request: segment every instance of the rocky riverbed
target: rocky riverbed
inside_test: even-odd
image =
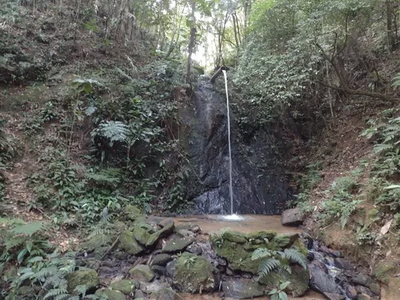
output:
[[[121,217],[121,221],[113,223],[107,233],[93,236],[82,245],[83,249],[76,256],[78,269],[68,276],[68,289],[71,294],[78,285],[89,287],[89,293],[104,296],[111,300],[142,299],[156,299],[160,300],[183,299],[189,294],[211,294],[216,298],[247,299],[265,296],[283,282],[289,282],[284,291],[289,295],[295,297],[301,297],[311,289],[318,291],[328,299],[356,299],[360,300],[379,299],[380,289],[379,284],[353,264],[341,256],[340,252],[328,248],[307,236],[296,232],[281,234],[267,229],[246,233],[225,229],[212,233],[202,232],[201,227],[191,222],[176,222],[172,219],[144,215],[135,206],[128,206]],[[273,266],[265,276],[259,276],[259,270],[268,258],[279,260],[279,266]],[[305,258],[306,264],[302,265],[300,260],[292,259],[289,253],[296,253]],[[263,257],[254,257],[256,249],[262,249],[270,254]]]

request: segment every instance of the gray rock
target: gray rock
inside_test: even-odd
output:
[[[345,290],[347,295],[349,296],[349,298],[353,300],[357,298],[357,293],[358,295],[357,291],[354,286],[350,285],[351,284],[346,284],[344,287]]]
[[[167,263],[166,268],[166,275],[169,277],[173,277],[173,275],[175,271],[175,269],[176,261],[169,261],[171,262]]]
[[[373,294],[370,289],[364,286],[358,285],[360,286],[357,286],[355,287],[358,293],[360,294],[364,294],[369,296],[373,296]]]
[[[149,282],[153,280],[154,276],[154,274],[150,267],[146,265],[138,265],[130,270],[129,272],[131,276],[131,278],[142,282]]]
[[[158,281],[153,281],[155,282],[144,284],[143,283],[141,290],[147,294],[153,294],[157,293],[161,290],[166,288],[166,286]]]
[[[283,211],[282,215],[281,220],[282,225],[287,226],[298,226],[302,224],[304,222],[305,216],[298,208],[293,208],[295,209],[290,209]]]
[[[143,291],[137,289],[135,292],[135,299],[145,298],[145,296],[143,292]]]
[[[334,278],[329,275],[327,267],[322,263],[318,261],[314,260],[308,265],[310,274],[310,287],[315,290],[322,293],[341,294],[335,282]]]
[[[188,246],[194,242],[194,238],[186,237],[182,238],[176,235],[172,236],[169,240],[167,240],[162,250],[162,252],[167,253],[175,253],[184,251]]]
[[[222,283],[222,289],[225,293],[225,297],[236,299],[246,299],[263,296],[265,294],[264,287],[255,281],[247,279],[230,279]]]
[[[188,246],[186,250],[186,251],[197,255],[201,255],[203,251],[202,250],[201,246],[200,246],[196,243],[193,244]]]
[[[162,266],[157,265],[153,265],[152,264],[151,269],[157,276],[157,278],[166,274],[166,268]]]
[[[159,254],[155,256],[154,257],[151,261],[152,266],[153,265],[166,266],[168,262],[169,262],[173,259],[171,255],[167,254]]]

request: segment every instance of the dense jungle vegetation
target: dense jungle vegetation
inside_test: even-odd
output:
[[[76,248],[81,240],[118,230],[121,213],[127,206],[134,205],[149,214],[180,213],[192,205],[185,183],[187,177],[197,175],[181,142],[186,136],[179,120],[179,111],[193,96],[197,83],[222,66],[228,67],[235,120],[240,135],[251,137],[256,130],[272,128],[289,150],[282,158],[297,194],[287,207],[298,207],[308,216],[307,229],[316,230],[320,238],[338,247],[352,257],[384,266],[378,276],[384,282],[399,260],[400,196],[399,170],[400,164],[400,123],[399,2],[390,0],[161,0],[157,1],[141,0],[0,0],[0,273],[0,289],[6,299],[83,299],[87,291],[83,285],[74,297],[67,293],[66,276],[76,268],[74,258],[58,254]],[[19,291],[26,286],[35,286],[22,298]]]

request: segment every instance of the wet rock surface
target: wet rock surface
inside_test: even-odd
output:
[[[197,169],[199,175],[188,178],[186,185],[190,193],[187,198],[195,200],[195,208],[192,212],[210,214],[222,214],[230,213],[230,203],[228,181],[228,149],[226,105],[224,96],[215,91],[214,87],[209,82],[200,82],[196,89],[193,104],[182,106],[180,110],[180,119],[182,123],[182,129],[187,137],[181,141],[183,148],[188,150],[191,164]],[[235,196],[234,211],[243,214],[277,214],[283,210],[284,204],[289,197],[289,189],[283,167],[278,164],[278,152],[276,147],[280,148],[280,141],[267,131],[257,130],[250,136],[242,137],[238,135],[233,121],[232,123],[233,192]],[[235,120],[234,115],[231,120]]]
[[[284,210],[282,213],[281,219],[282,225],[287,226],[298,226],[302,224],[305,219],[305,215],[301,212],[299,208],[294,208],[292,209]]]

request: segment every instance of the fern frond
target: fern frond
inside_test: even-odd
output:
[[[71,296],[68,294],[61,294],[56,296],[55,295],[54,300],[64,300],[69,298]]]
[[[88,286],[84,285],[79,285],[75,287],[74,292],[76,292],[83,295],[83,297],[86,293],[88,289]]]
[[[48,298],[60,295],[64,295],[69,293],[68,292],[66,289],[60,288],[55,288],[57,289],[53,289],[49,290],[47,294],[45,295],[43,299],[48,299]]]
[[[282,255],[282,256],[290,261],[290,262],[299,264],[301,266],[305,269],[307,268],[307,260],[305,256],[297,250],[292,248],[288,248],[290,249],[285,249]]]
[[[279,260],[273,258],[270,258],[263,260],[260,265],[258,271],[259,276],[262,277],[267,275],[272,271],[278,268],[281,264]]]
[[[42,230],[44,225],[43,226],[43,222],[36,221],[26,224],[17,226],[11,230],[14,234],[21,234],[27,236],[31,236],[37,232]]]
[[[256,260],[261,258],[265,258],[273,256],[273,252],[271,250],[264,248],[259,248],[254,251],[251,258],[252,260]]]

